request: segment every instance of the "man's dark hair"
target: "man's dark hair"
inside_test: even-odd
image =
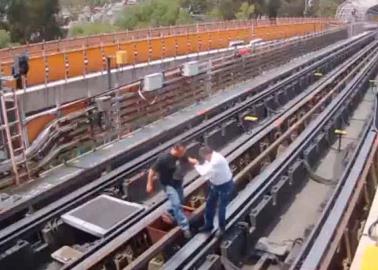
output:
[[[208,155],[213,153],[213,149],[212,149],[208,146],[204,146],[200,148],[199,151],[199,155],[203,158]]]
[[[177,149],[180,148],[186,148],[186,145],[182,142],[177,142],[179,143],[175,143],[173,146],[173,148]]]

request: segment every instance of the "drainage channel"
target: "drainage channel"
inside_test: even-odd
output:
[[[363,50],[327,77],[311,91],[299,97],[296,104],[290,104],[283,113],[261,132],[256,134],[246,141],[236,140],[225,148],[224,151],[230,161],[235,174],[240,174],[250,164],[254,164],[247,174],[252,177],[265,172],[265,168],[277,157],[277,148],[286,143],[290,145],[292,141],[304,131],[307,125],[316,119],[316,115],[323,112],[332,101],[336,98],[343,88],[360,70],[376,50],[376,42]],[[155,211],[141,220],[136,224],[125,230],[102,248],[78,265],[72,264],[65,268],[70,268],[76,265],[76,269],[83,269],[94,268],[103,266],[107,269],[113,269],[112,267],[126,267],[126,269],[143,268],[150,264],[158,264],[165,261],[171,256],[176,253],[177,249],[185,244],[178,228],[166,226],[161,217],[167,205],[163,204]],[[187,196],[186,210],[194,223],[202,222],[199,218],[203,210],[206,185],[205,180],[200,178],[186,188]],[[241,179],[237,182],[239,190],[244,190],[249,180]],[[163,260],[159,257],[163,253]]]
[[[336,141],[319,161],[315,156],[307,155],[307,162],[315,165],[313,175],[310,175],[307,181],[303,182],[303,186],[298,186],[299,192],[293,196],[292,201],[286,202],[283,213],[278,213],[279,218],[277,223],[266,221],[265,222],[274,228],[271,231],[260,238],[256,246],[256,253],[244,265],[250,269],[260,269],[255,265],[274,265],[278,262],[283,262],[283,264],[290,265],[292,258],[296,258],[296,252],[301,246],[304,240],[317,222],[321,216],[324,207],[331,198],[336,189],[336,185],[340,179],[344,170],[346,169],[344,164],[348,162],[360,138],[365,138],[364,132],[370,128],[369,124],[373,107],[374,97],[372,91],[368,91],[351,116],[349,120],[349,124],[343,123],[343,130],[346,134],[340,139],[336,139]],[[289,254],[285,259],[276,261],[278,258],[272,258],[272,254],[279,258],[283,258]],[[306,269],[317,269],[316,268],[303,268]],[[343,119],[343,121],[348,121],[348,119]]]
[[[378,146],[377,139],[377,121],[372,121],[370,129],[366,136],[361,136],[364,142],[360,145],[358,154],[355,158],[351,169],[342,175],[338,184],[335,188],[330,199],[325,206],[321,216],[315,225],[313,232],[309,235],[304,243],[298,251],[298,254],[292,264],[290,269],[341,269],[347,267],[351,267],[353,256],[356,252],[361,237],[366,237],[363,228],[375,195],[378,182],[377,179],[377,150]],[[377,102],[376,93],[369,92],[365,102],[366,106],[371,106],[372,102]],[[359,121],[361,126],[361,121],[365,112],[363,108],[358,108],[356,112],[360,114],[353,117],[352,121]],[[374,118],[371,120],[377,120],[377,106],[375,106]],[[353,262],[352,268],[357,268],[358,263]]]
[[[378,56],[372,54],[359,65],[351,77],[346,80],[337,81],[335,89],[339,89],[339,93],[328,105],[297,137],[263,172],[254,177],[255,160],[247,165],[236,176],[237,181],[250,181],[247,185],[229,205],[229,220],[226,236],[222,239],[215,238],[215,231],[208,235],[198,234],[163,265],[163,269],[197,269],[202,266],[206,269],[221,269],[222,265],[237,269],[243,266],[247,269],[266,269],[265,267],[277,267],[287,263],[286,258],[290,261],[295,254],[294,247],[300,245],[311,229],[310,223],[315,223],[318,209],[322,202],[321,198],[327,198],[329,192],[328,187],[334,185],[338,179],[333,179],[334,172],[341,173],[332,164],[329,169],[332,175],[319,176],[323,169],[321,164],[316,168],[316,164],[328,151],[329,159],[324,164],[329,163],[333,160],[339,163],[342,149],[338,155],[330,152],[336,139],[335,130],[346,128],[349,118],[352,131],[359,130],[364,130],[365,125],[358,125],[351,115],[363,99],[369,84],[369,79],[375,77]],[[312,201],[312,197],[318,196],[317,207],[313,207],[307,212],[300,203],[304,200]],[[318,191],[313,195],[311,187],[317,185]],[[353,135],[349,139],[354,142],[358,136]],[[300,224],[302,219],[298,215],[303,215],[304,225]],[[369,110],[365,103],[362,108]]]

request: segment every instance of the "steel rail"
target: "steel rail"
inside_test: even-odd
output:
[[[377,131],[372,118],[370,122],[371,129],[363,135],[363,139],[358,148],[358,155],[355,155],[353,162],[345,172],[341,178],[336,189],[333,193],[313,231],[306,240],[301,249],[296,259],[290,269],[329,269],[325,266],[320,266],[329,263],[329,257],[326,256],[336,252],[337,244],[340,240],[342,229],[342,221],[347,209],[350,205],[353,194],[356,192],[357,186],[363,183],[369,169],[375,153],[378,146],[377,141]],[[375,110],[375,116],[377,116],[377,107]]]
[[[238,175],[245,174],[245,171],[249,171],[253,170],[253,167],[256,167],[263,162],[264,158],[270,154],[274,150],[294,131],[298,128],[300,123],[306,121],[312,114],[318,110],[321,105],[322,101],[319,101],[318,105],[313,105],[312,109],[305,114],[300,120],[293,124],[293,126],[289,128],[287,132],[274,141],[269,147],[256,158],[246,167],[242,171],[238,173]],[[173,234],[177,237],[179,230],[178,228],[175,228],[175,234],[173,232],[169,232],[164,238],[148,250],[148,252],[144,253],[140,256],[134,261],[126,267],[125,266],[124,270],[141,269],[145,267],[147,261],[151,259],[155,256],[166,246],[173,242]],[[301,104],[294,104],[285,114],[280,116],[274,123],[277,125],[283,122],[285,118],[289,118],[289,115],[295,114],[291,111],[299,110],[296,107]],[[316,89],[319,91],[310,92],[309,90],[310,94],[302,99],[302,103],[306,102],[314,97],[322,89]],[[332,89],[327,95],[322,98],[323,101],[334,94]],[[327,78],[326,81],[332,81],[336,79],[335,75],[330,77],[332,78]],[[204,207],[200,207],[197,212],[203,212]],[[326,86],[323,84],[322,87],[323,91]],[[237,184],[239,179],[237,175],[236,182]],[[337,72],[342,74],[342,70]],[[197,217],[200,213],[196,213]],[[346,70],[347,66],[343,69]],[[286,113],[288,116],[285,117]]]
[[[128,240],[131,236],[135,235],[143,224],[146,226],[151,220],[155,219],[160,215],[156,215],[155,211],[153,216],[142,220],[138,223],[131,228],[123,233],[113,241],[94,254],[93,255],[92,262],[90,258],[86,260],[81,264],[77,265],[75,269],[90,268],[95,264],[93,261],[97,262],[106,256],[107,253],[114,253],[115,247],[120,246]],[[168,243],[173,242],[172,237],[177,236],[178,232],[177,228],[173,231],[168,233],[168,235],[164,237],[164,239],[158,243],[153,247],[146,252],[149,254],[144,254],[137,259],[135,263],[133,263],[126,269],[133,269],[133,267],[140,268],[139,262],[141,264],[145,263],[146,258],[143,256],[145,255],[149,258],[155,254],[156,256],[156,249],[160,249]],[[349,62],[345,64],[344,69],[338,70],[334,73],[342,74],[348,68],[351,63]],[[310,99],[310,95],[306,98],[302,97],[302,103],[308,102]],[[277,119],[270,123],[270,125],[277,125]],[[240,156],[240,152],[239,154],[232,153],[232,157],[236,158],[236,156]],[[203,178],[200,184],[195,186],[198,188],[203,184]],[[362,56],[359,53],[354,59],[358,59]],[[291,109],[291,115],[293,110],[298,110],[298,106]],[[244,141],[243,143],[238,142],[238,145],[246,146]],[[322,81],[323,90],[324,90],[326,83]],[[261,134],[257,134],[254,138],[260,137],[261,139]],[[364,52],[367,53],[372,48],[369,48]],[[202,210],[197,209],[195,215]],[[332,79],[336,78],[336,74],[333,74]],[[278,118],[284,118],[282,115]],[[327,99],[324,97],[323,102]],[[332,93],[326,96],[329,97]],[[193,190],[188,192],[189,193],[193,192]],[[163,211],[159,210],[160,214]],[[306,94],[308,95],[312,93],[312,92]],[[70,265],[68,268],[73,267]],[[327,81],[330,81],[329,77]],[[254,142],[256,143],[256,139]],[[251,144],[247,145],[250,146]]]
[[[47,207],[26,218],[20,222],[12,226],[10,230],[3,230],[0,234],[1,243],[4,243],[3,238],[10,234],[14,236],[13,239],[20,237],[20,234],[16,232],[21,229],[22,232],[29,230],[31,225],[41,226],[46,220],[58,215],[63,212],[73,208],[76,205],[94,196],[106,188],[115,184],[126,176],[146,166],[145,162],[151,162],[154,156],[151,157],[151,152],[117,169],[106,176],[92,183]],[[315,69],[319,65],[313,64],[308,69],[303,69],[301,73],[294,75],[280,83],[260,93],[251,100],[248,100],[233,108],[232,113],[235,114],[241,111],[252,104],[250,102],[257,102],[267,96],[281,87],[284,82],[288,83],[296,79],[310,69]],[[207,121],[190,131],[178,137],[177,140],[190,136],[194,137],[204,128],[214,127],[225,119],[231,112],[227,111],[222,114],[217,116],[211,121]],[[155,155],[160,152],[169,147],[174,142],[170,141],[152,151]],[[325,62],[330,60],[333,56],[328,53],[329,57],[321,60],[320,63],[324,64]],[[267,82],[263,85],[251,90],[259,90],[267,86]],[[4,219],[7,215],[7,211],[0,216]],[[349,45],[349,47],[358,42],[356,41]],[[208,122],[212,122],[209,126]],[[68,200],[70,203],[66,204]],[[314,60],[309,62],[313,63]]]
[[[250,102],[256,103],[280,89],[289,80],[294,81],[306,72],[306,65],[310,65],[322,58],[321,63],[326,63],[332,58],[332,54],[337,50],[347,47],[359,42],[359,40],[355,40],[349,44],[344,43],[335,49],[332,53],[328,52],[288,71],[281,74],[271,81],[263,83],[245,92],[239,96],[228,101],[227,104],[220,104],[212,108],[200,115],[193,116],[193,118],[172,130],[162,132],[158,137],[151,139],[148,143],[144,143],[128,150],[125,159],[131,159],[131,161],[115,169],[105,177],[101,177],[101,171],[94,169],[84,171],[75,179],[92,179],[101,178],[88,184],[82,189],[82,193],[87,193],[94,189],[101,190],[117,182],[119,177],[124,177],[128,174],[132,174],[146,166],[155,158],[157,154],[169,148],[171,145],[180,140],[189,140],[198,136],[198,132],[204,132],[214,127],[220,123],[232,113],[235,114],[251,105]],[[55,201],[59,192],[59,197],[65,196],[80,187],[78,181],[73,181],[69,186],[57,185],[47,192],[36,198],[29,199],[16,204],[13,208],[3,210],[0,216],[0,221],[4,224],[10,224],[15,222],[6,222],[14,216],[20,216],[24,215],[31,209],[37,208],[39,211],[42,206],[48,205]],[[183,133],[161,145],[158,143],[170,134],[179,134],[189,126],[196,126],[188,131]],[[256,98],[243,103],[244,106],[236,106],[232,112],[228,110],[228,104],[234,105],[242,100],[254,97]],[[277,84],[274,88],[270,87],[271,83],[276,83],[281,80],[283,84]],[[294,77],[286,78],[297,71],[301,71]],[[210,117],[213,117],[212,121],[202,122]],[[146,154],[141,154],[145,151],[149,152]],[[68,201],[73,201],[72,196]],[[369,37],[365,36],[362,40]],[[154,147],[156,147],[152,150],[148,150]]]
[[[354,89],[363,81],[373,73],[376,69],[378,56],[371,54],[372,57],[366,65],[359,71],[357,76],[343,89],[341,93],[329,106],[326,110],[322,112],[316,120],[310,124],[310,127],[300,134],[296,141],[290,146],[285,153],[272,163],[270,167],[261,174],[243,190],[235,200],[233,200],[228,209],[229,212],[228,217],[229,222],[227,226],[227,230],[245,217],[253,205],[258,205],[270,189],[300,156],[304,150],[319,133],[321,133],[327,123],[329,123],[342,107],[345,101],[353,94],[355,95]],[[218,247],[219,241],[215,236],[215,230],[210,235],[198,234],[182,248],[162,267],[165,269],[191,269],[201,263],[205,256]],[[240,174],[236,175],[236,179],[245,178],[250,178],[247,174]],[[342,89],[345,84],[343,83],[337,86]]]
[[[107,240],[104,240],[105,243]]]

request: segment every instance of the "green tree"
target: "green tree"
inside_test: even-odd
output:
[[[243,2],[239,10],[236,14],[236,18],[240,20],[245,20],[250,19],[255,10],[255,6],[252,4],[247,3],[249,2]]]
[[[317,9],[315,13],[317,16],[326,17],[331,17],[335,16],[338,5],[339,5],[344,1],[340,0],[319,0],[318,3]]]
[[[6,21],[7,11],[9,4],[9,0],[0,0],[0,29],[8,29],[8,25]]]
[[[9,46],[10,44],[10,36],[9,32],[5,31],[7,30],[0,29],[0,48],[4,48]]]
[[[208,12],[209,8],[211,5],[211,1],[209,0],[181,0],[180,4],[183,8],[187,9],[190,13],[195,14],[203,14]]]
[[[265,13],[266,15],[266,6],[267,0],[250,0],[247,2],[254,5],[254,16],[257,18],[263,16]]]
[[[99,23],[95,22],[97,23],[86,23],[78,24],[70,28],[68,34],[69,37],[85,36],[114,32],[118,30],[118,28],[117,27],[108,23]]]
[[[299,17],[304,15],[305,3],[305,1],[303,0],[282,0],[281,2],[281,6],[278,12],[278,15],[284,17]]]
[[[188,23],[192,21],[192,20],[188,12],[180,7],[180,3],[179,0],[149,0],[128,8],[123,11],[117,19],[116,24],[119,28],[124,29],[132,29],[151,26],[152,27],[173,25],[183,23]]]
[[[281,1],[279,0],[267,0],[266,7],[266,11],[269,18],[276,18],[278,14],[278,10],[279,10],[281,5]]]
[[[239,10],[242,2],[239,0],[216,0],[213,5],[212,4],[213,8],[209,13],[211,17],[222,20],[231,20],[236,19],[236,14]]]
[[[58,0],[30,0],[26,1],[22,0],[11,0],[7,9],[7,16],[9,24],[9,29],[12,41],[20,42],[24,43],[29,42],[55,39],[61,36],[61,30],[57,21],[57,17],[59,12],[59,4]]]
[[[182,25],[183,24],[189,24],[194,22],[193,18],[190,15],[186,9],[180,8],[177,19],[176,20],[176,24]]]

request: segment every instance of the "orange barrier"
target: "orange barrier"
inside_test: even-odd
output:
[[[125,50],[127,54],[127,64],[133,64],[155,60],[208,50],[227,47],[231,40],[242,40],[246,41],[256,38],[262,38],[267,40],[287,37],[324,30],[330,21],[322,19],[305,19],[278,19],[275,25],[268,21],[225,22],[201,25],[196,25],[171,28],[162,28],[105,35],[71,40],[65,40],[27,46],[22,48],[30,53],[30,71],[27,77],[28,86],[37,85],[87,74],[88,73],[106,70],[106,56],[115,56],[116,50]],[[9,51],[1,50],[0,57],[7,60],[1,62],[0,71],[5,75],[10,75],[13,60],[9,60]],[[116,67],[115,61],[112,61],[112,68]],[[130,40],[130,38],[140,37],[144,38]],[[44,52],[38,56],[38,49],[42,49],[39,53]],[[65,44],[63,52],[61,43]],[[148,38],[146,38],[146,31],[148,31]],[[66,49],[75,47],[80,49]],[[13,53],[22,49],[18,48]],[[85,40],[86,45],[82,46]]]
[[[58,119],[57,114],[58,113],[45,113],[31,120],[26,124],[26,128],[29,142],[33,142],[38,136],[48,125],[49,124],[55,120]],[[82,111],[86,109],[88,105],[86,101],[79,101],[77,102],[63,106],[59,111],[60,114],[65,116],[71,113],[76,112]]]
[[[28,138],[29,142],[33,142],[38,135],[48,124],[57,119],[56,115],[67,115],[70,113],[85,110],[88,106],[89,99],[85,99],[83,100],[79,100],[62,106],[53,114],[49,112],[43,113],[27,122],[26,127],[28,134]],[[300,31],[304,33],[308,31],[308,27],[304,25],[300,25],[297,29],[293,29],[290,25],[283,29],[278,28],[273,31],[267,32],[265,27],[260,28],[255,31],[266,38],[271,38],[284,37],[281,35],[291,35]],[[213,44],[217,41],[227,43],[228,37],[224,37],[218,32],[211,32],[204,35],[197,34],[198,38],[198,49],[204,40],[209,41],[206,43],[207,49],[214,48]],[[178,44],[176,43],[177,37],[169,37],[161,44],[159,43],[155,44],[153,40],[151,40],[151,45],[156,45],[160,44],[161,47],[157,46],[153,46],[157,51],[151,50],[150,56],[154,57],[159,55],[159,48],[163,55],[167,43]],[[120,94],[129,93],[138,91],[140,82],[138,81],[122,87],[120,90]],[[148,52],[143,55],[130,55],[128,60],[136,61],[144,57],[148,57]],[[139,47],[138,43],[129,43],[121,45],[121,49],[125,49]],[[110,46],[106,49],[110,52],[115,52],[116,48],[114,46]],[[181,36],[180,44],[188,40]],[[82,59],[81,52],[76,52],[78,58]],[[100,59],[97,64],[101,65],[103,64]],[[84,65],[79,65],[78,72],[83,66]],[[169,52],[176,52],[172,48]],[[177,69],[173,69],[173,73],[177,72]],[[75,61],[74,54],[72,61]],[[90,53],[94,55],[94,51]],[[135,105],[134,100],[132,105]],[[157,41],[159,39],[153,39]],[[189,42],[190,44],[195,44]],[[165,74],[170,74],[169,72]]]
[[[140,30],[111,33],[91,36],[50,41],[3,49],[0,50],[0,57],[1,61],[11,61],[15,55],[22,53],[26,51],[33,57],[48,54],[62,52],[70,50],[95,46],[102,44],[118,43],[133,40],[167,36],[174,36],[183,34],[214,31],[221,29],[232,29],[245,27],[269,25],[273,22],[266,19],[258,20],[236,21],[231,21],[211,22],[192,25],[185,25],[165,27],[160,27],[149,29],[140,29]],[[277,18],[275,22],[279,24],[292,23],[316,22],[323,21],[330,21],[330,19],[296,18]]]

